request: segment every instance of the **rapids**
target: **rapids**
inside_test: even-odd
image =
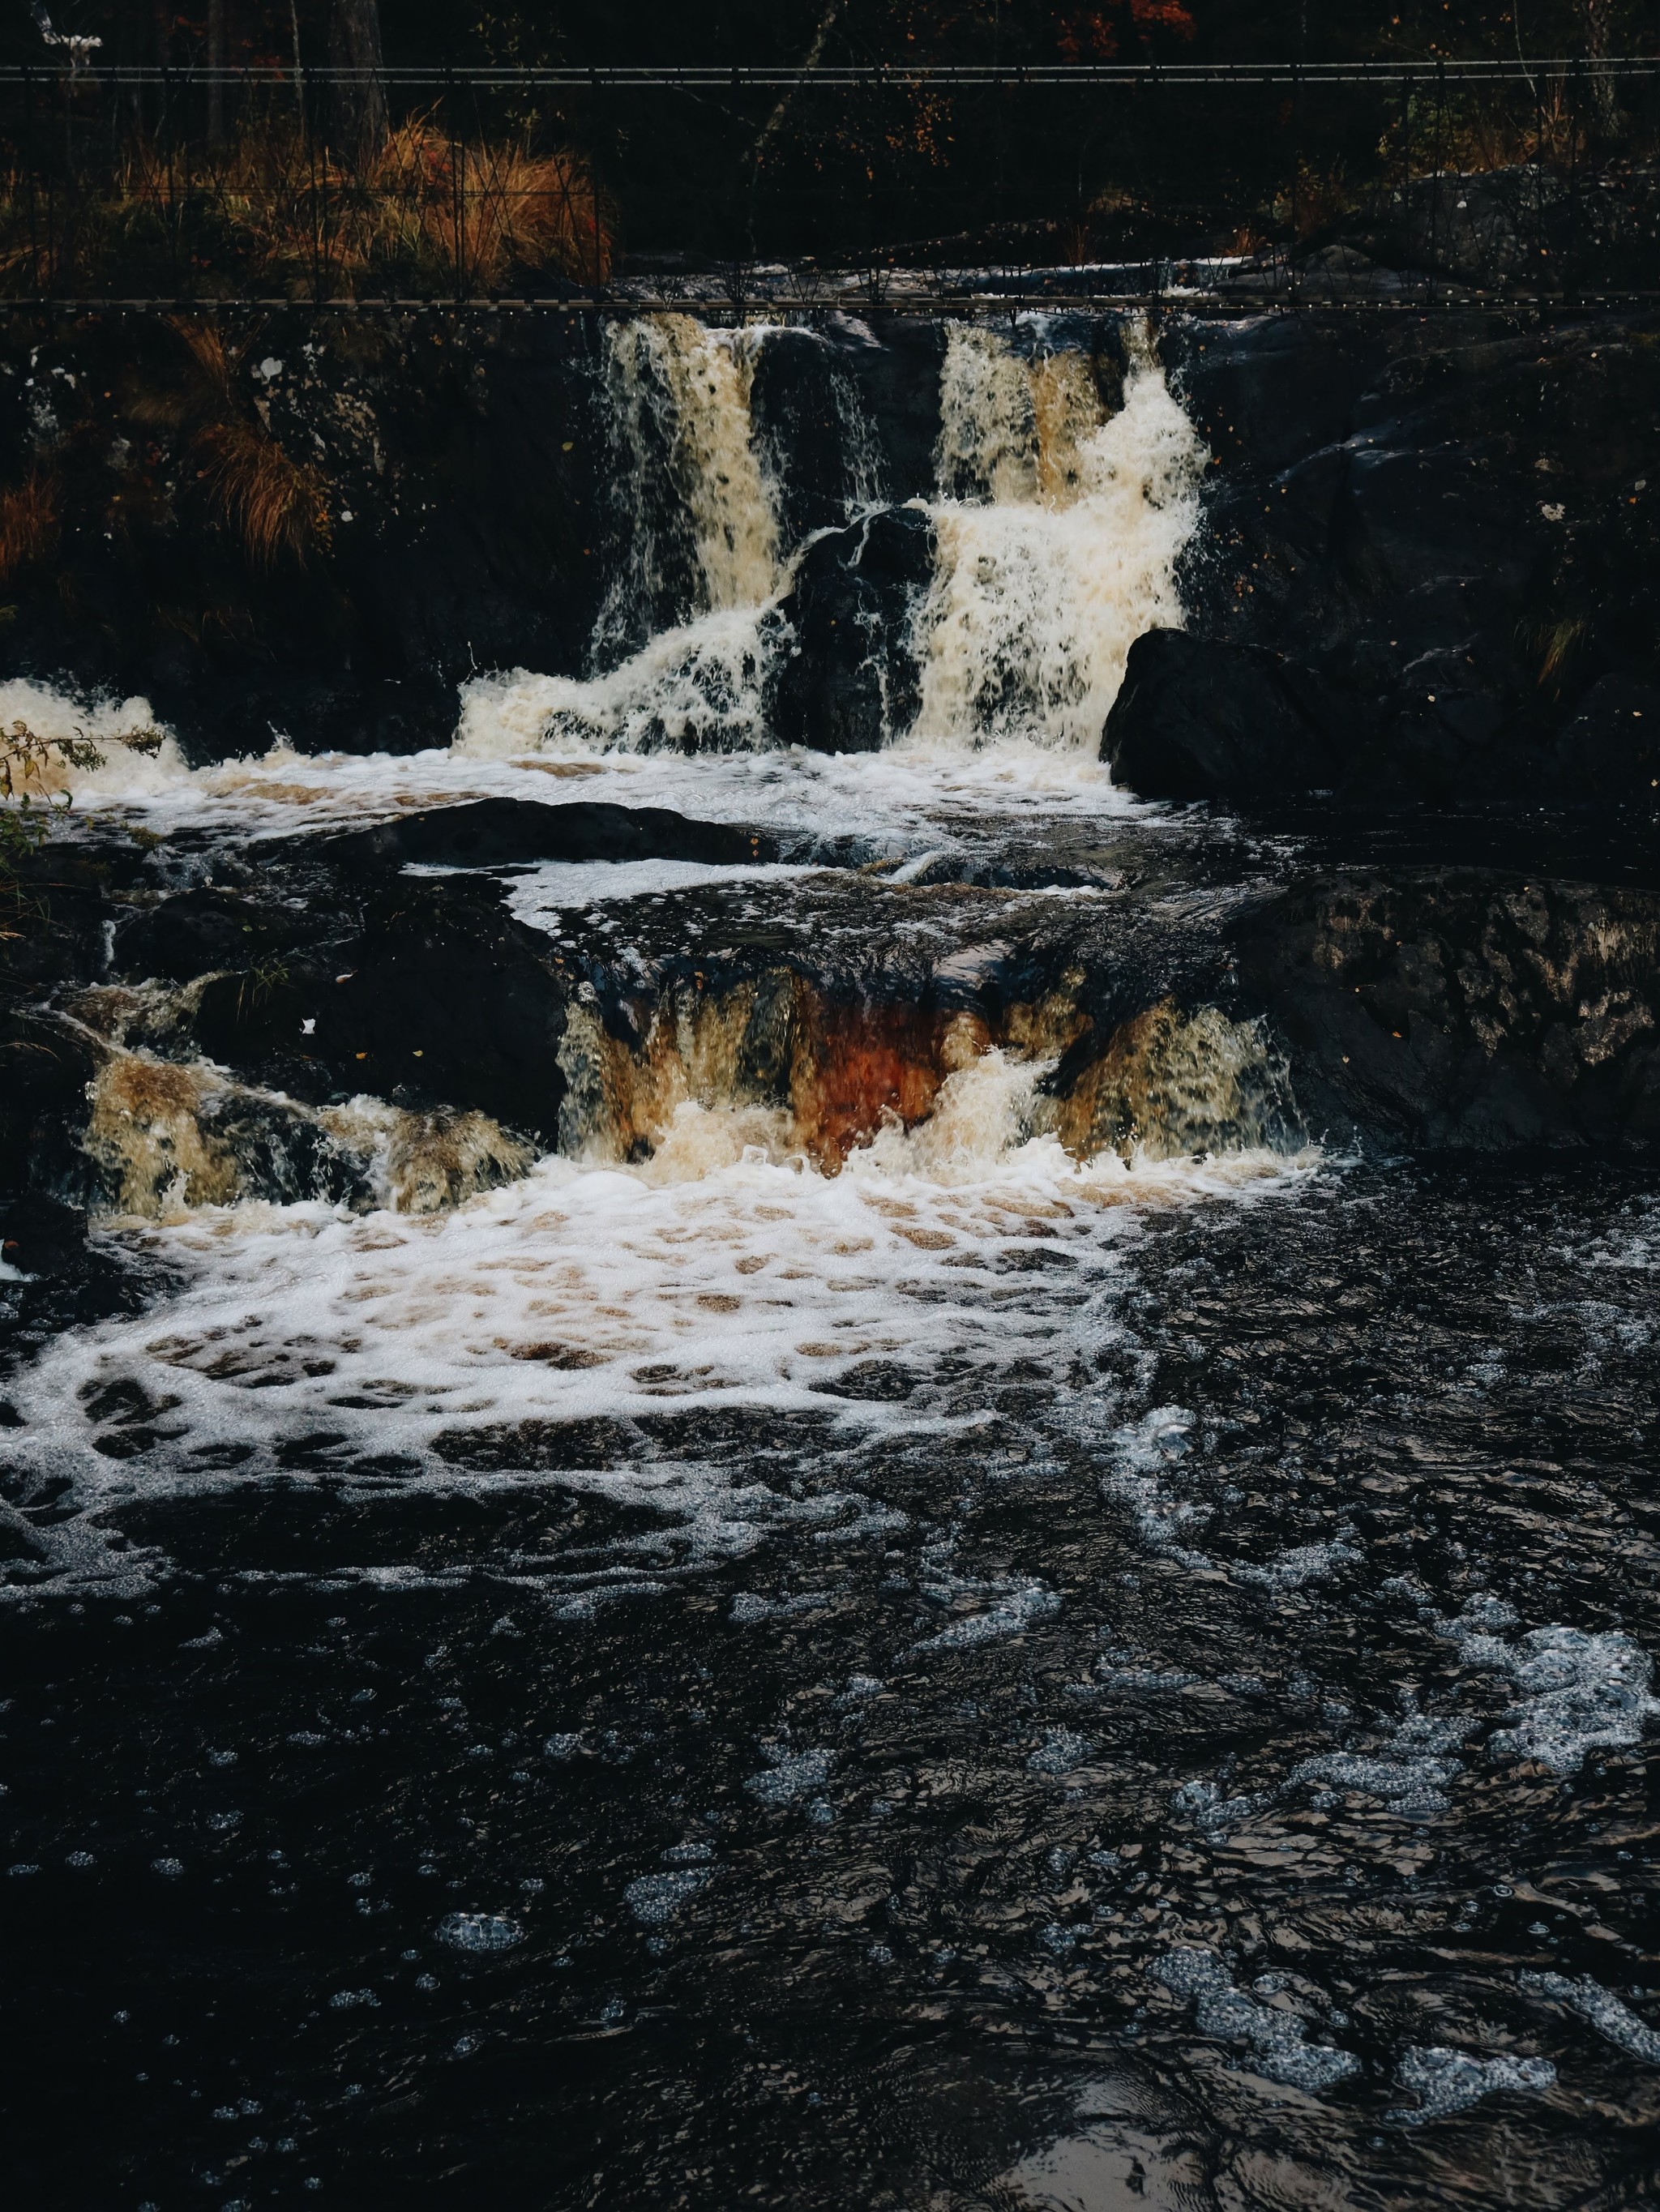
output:
[[[1660,2005],[1644,1768],[1659,1622],[1650,1486],[1660,1189],[1634,1161],[1385,1158],[1313,1127],[1286,1042],[1239,995],[1229,927],[1320,841],[1143,805],[1112,787],[1098,743],[1135,637],[1175,625],[1207,457],[1140,325],[1092,354],[1042,318],[947,334],[927,584],[905,611],[918,704],[862,756],[781,746],[769,708],[809,532],[792,525],[791,455],[751,413],[770,331],[663,318],[613,327],[598,367],[618,546],[582,672],[481,672],[464,689],[449,748],[400,757],[308,753],[301,730],[216,766],[119,750],[149,707],[0,685],[0,720],[106,741],[55,848],[131,887],[51,1015],[94,1073],[74,1156],[96,1218],[78,1273],[0,1266],[0,1827],[33,2053],[14,2060],[11,2154],[29,2203],[903,2208],[1637,2205],[1653,2186]],[[328,841],[476,800],[607,801],[742,830],[747,857],[414,861],[360,884]],[[526,1054],[543,1006],[491,979],[511,957],[559,982],[558,1025],[505,1108],[434,1034],[382,1042],[318,912],[336,897],[412,927],[411,966],[483,945],[464,988]],[[842,526],[885,510],[881,455],[850,379],[833,385]],[[324,934],[247,957],[167,928],[265,929]],[[350,1088],[312,1062],[339,1002],[341,1032]]]

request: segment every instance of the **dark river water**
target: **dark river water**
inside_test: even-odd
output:
[[[114,1516],[167,1564],[136,1595],[65,1596],[26,1579],[3,1622],[12,2166],[23,2203],[82,2205],[285,2203],[828,2207],[1640,2204],[1653,2186],[1660,2006],[1644,1735],[1657,1620],[1651,1460],[1660,1186],[1640,1171],[1539,1160],[1476,1166],[1321,1163],[1229,1193],[1035,1222],[976,1247],[955,1322],[1018,1315],[1018,1341],[939,1333],[897,1419],[749,1410],[588,1420],[549,1437],[542,1469],[491,1477],[488,1438],[448,1493],[361,1462],[143,1504]]]

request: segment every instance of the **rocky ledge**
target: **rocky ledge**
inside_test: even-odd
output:
[[[757,1112],[757,1140],[784,1142],[830,1172],[884,1127],[925,1121],[949,1079],[993,1049],[1034,1070],[1025,1121],[1083,1158],[1107,1148],[1163,1154],[1320,1137],[1391,1147],[1650,1146],[1660,1137],[1660,895],[1468,869],[1408,867],[1302,873],[1273,895],[1164,898],[1109,871],[1087,898],[1055,898],[1041,885],[907,881],[827,865],[757,909],[752,878],[621,909],[603,902],[546,918],[515,906],[515,884],[538,860],[669,855],[747,866],[772,854],[760,833],[655,811],[488,800],[317,838],[216,848],[81,836],[41,860],[42,918],[11,946],[0,1024],[0,1204],[11,1262],[60,1273],[78,1243],[78,1207],[146,1216],[252,1197],[436,1211],[523,1173],[540,1152],[640,1162],[669,1142],[682,1107]]]

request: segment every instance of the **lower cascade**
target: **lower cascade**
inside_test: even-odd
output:
[[[515,424],[530,489],[498,465],[471,539],[431,459],[400,452],[375,360],[431,398],[409,331],[221,341],[145,419],[169,457],[247,381],[261,434],[310,425],[331,539],[258,584],[271,629],[355,593],[333,677],[202,678],[257,628],[154,647],[144,691],[105,618],[82,675],[20,647],[0,672],[0,1856],[34,2045],[15,2061],[16,2156],[31,2204],[331,2203],[931,2210],[1647,2203],[1660,2016],[1646,1768],[1659,1711],[1651,1456],[1660,1251],[1660,901],[1633,777],[1649,698],[1629,646],[1548,723],[1587,639],[1539,610],[1581,578],[1541,404],[1526,419],[1527,499],[1502,530],[1467,514],[1511,465],[1495,435],[1454,500],[1444,415],[1569,338],[1462,330],[1196,311],[906,315],[849,292],[836,310],[550,306],[441,333],[457,473]],[[16,638],[66,617],[22,583]],[[1635,474],[1610,531],[1637,544]]]

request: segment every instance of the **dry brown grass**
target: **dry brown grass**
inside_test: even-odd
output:
[[[178,375],[150,383],[130,404],[131,418],[179,436],[220,520],[256,570],[269,571],[286,559],[300,565],[331,539],[330,483],[320,468],[296,459],[250,408],[237,385],[237,374],[252,338],[240,346],[231,344],[216,324],[182,314],[170,320],[181,349]]]
[[[198,281],[208,294],[220,264],[244,280],[301,296],[319,284],[336,295],[378,279],[481,293],[497,289],[516,273],[552,270],[577,282],[603,282],[610,273],[615,250],[612,212],[582,158],[567,150],[539,155],[522,143],[457,142],[426,115],[398,125],[373,160],[360,167],[303,143],[291,129],[274,124],[246,133],[191,179],[189,222],[209,252]],[[128,149],[110,195],[127,232],[173,223],[183,197],[179,176],[158,148],[143,143]]]
[[[277,441],[248,421],[232,420],[207,426],[195,438],[195,449],[206,461],[209,483],[225,520],[255,568],[270,569],[284,556],[302,565],[312,547],[330,542],[330,516],[325,478],[310,465],[296,462]]]
[[[56,547],[59,528],[59,482],[53,471],[36,465],[19,485],[0,490],[0,585],[46,559]]]

